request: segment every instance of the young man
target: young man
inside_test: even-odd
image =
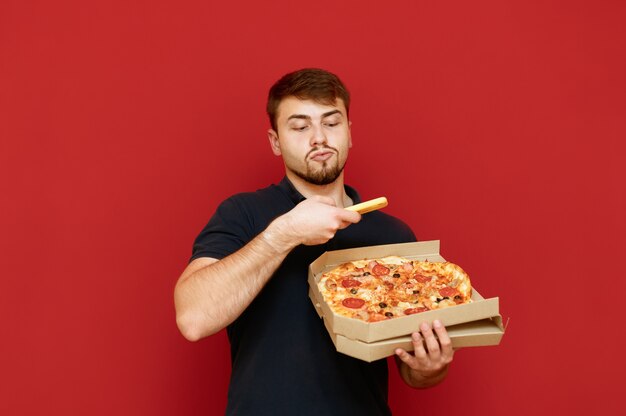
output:
[[[337,353],[308,296],[307,266],[326,250],[415,241],[413,233],[403,222],[382,212],[373,212],[362,216],[342,208],[361,202],[355,190],[344,184],[344,168],[352,143],[348,113],[351,96],[336,75],[317,69],[305,69],[285,75],[270,90],[267,109],[271,125],[268,136],[272,152],[283,159],[286,174],[281,182],[255,192],[238,194],[224,201],[196,240],[191,261],[180,277],[175,290],[177,323],[185,338],[195,341],[226,328],[231,346],[232,372],[228,396],[227,414],[248,415],[390,415],[387,403],[387,360],[368,363]],[[396,360],[401,377],[412,387],[427,387],[444,380],[453,352],[445,328],[437,320],[431,325],[425,324],[413,335],[415,354],[398,349]]]

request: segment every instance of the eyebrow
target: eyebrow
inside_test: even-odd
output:
[[[312,118],[308,115],[300,114],[294,114],[290,116],[289,116],[287,120],[288,121],[292,119],[304,119],[309,120]],[[342,114],[341,111],[336,109],[337,110],[332,110],[328,112],[322,114],[322,119],[328,117],[337,113]]]

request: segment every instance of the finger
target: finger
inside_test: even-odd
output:
[[[435,336],[429,323],[423,322],[420,326],[421,333],[425,341],[426,346],[428,350],[428,354],[432,360],[437,360],[440,356],[440,351],[439,344]]]
[[[339,212],[339,218],[342,222],[340,228],[345,228],[350,225],[356,223],[358,223],[361,219],[361,214],[354,212],[344,210],[340,210],[344,212]]]
[[[451,340],[448,335],[445,327],[439,320],[435,320],[433,323],[434,330],[438,337],[442,355],[447,359],[451,359],[454,352],[452,346]]]
[[[338,229],[344,229],[348,227],[348,226],[352,224],[351,222],[345,221],[341,221],[338,227]]]
[[[423,339],[419,332],[412,333],[412,342],[414,350],[414,354],[417,361],[423,363],[428,360],[428,353],[425,348],[424,344]]]
[[[395,354],[399,357],[400,360],[406,364],[411,368],[415,369],[418,365],[415,357],[403,349],[399,348],[395,350]]]

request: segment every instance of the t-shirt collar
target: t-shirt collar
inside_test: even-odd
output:
[[[286,175],[278,185],[289,197],[296,205],[306,199],[295,187],[287,177]],[[351,198],[354,204],[360,203],[361,201],[360,197],[357,191],[353,188],[347,185],[344,185],[345,190],[347,195]]]

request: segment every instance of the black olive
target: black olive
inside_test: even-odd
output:
[[[355,288],[354,288],[349,291],[353,294],[356,294],[357,293],[357,289]]]
[[[413,290],[413,294],[419,294],[419,290]]]
[[[438,303],[442,301],[444,299],[442,298],[437,298],[436,301]]]
[[[398,273],[394,273],[393,276],[395,278],[399,278],[400,276],[400,274]]]
[[[447,296],[443,298],[443,300],[447,300],[450,298]]]
[[[364,272],[363,276],[369,276],[370,274],[370,272]]]
[[[454,300],[461,300],[461,296],[460,295],[456,295],[455,297],[454,295]]]
[[[390,312],[386,312],[385,315],[385,316],[390,317],[394,316],[392,315],[394,314]]]
[[[380,304],[379,302],[379,307],[382,308],[386,308],[387,306],[387,304],[383,302],[381,302]]]

